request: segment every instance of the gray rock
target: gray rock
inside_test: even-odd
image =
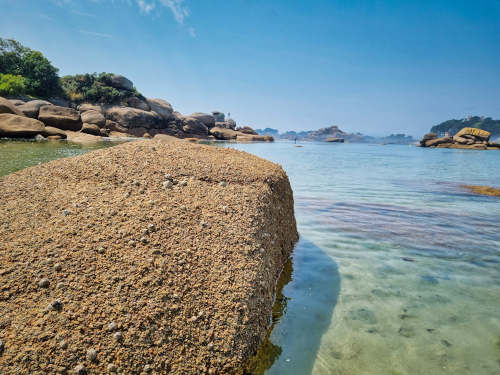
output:
[[[120,331],[113,333],[113,337],[116,341],[121,342],[123,339],[123,335]]]
[[[74,369],[74,373],[78,375],[86,375],[87,373],[87,371],[84,365],[82,364],[78,364]]]
[[[67,137],[66,133],[62,130],[54,127],[49,126],[45,126],[44,130],[39,134],[41,134],[46,137],[53,136],[59,136],[63,139],[66,139]]]
[[[122,89],[130,91],[134,90],[133,89],[133,85],[132,81],[121,75],[117,75],[115,74],[110,77],[110,85],[118,89]]]
[[[118,329],[118,325],[114,322],[112,322],[108,324],[107,330],[111,332],[113,332],[117,330]]]
[[[41,279],[38,283],[38,286],[42,288],[48,288],[50,284],[49,280],[45,278]]]
[[[147,99],[147,101],[152,111],[153,111],[159,114],[163,119],[168,121],[169,120],[175,119],[174,115],[173,114],[173,109],[171,105],[171,104],[164,100],[155,98],[153,99]]]
[[[146,111],[150,111],[151,109],[148,103],[136,97],[130,97],[124,100],[124,104],[129,107],[130,107]]]
[[[34,100],[27,102],[17,107],[25,116],[32,118],[38,118],[40,108],[44,106],[50,106],[53,104],[49,102],[42,100]]]
[[[208,128],[214,127],[215,125],[215,117],[212,115],[204,113],[198,112],[194,113],[193,113],[187,117],[189,117],[194,118],[200,121]]]
[[[80,113],[84,113],[84,112],[92,110],[97,112],[102,113],[102,109],[100,105],[93,104],[89,103],[82,103],[84,104],[80,104],[77,108]]]
[[[183,131],[189,134],[207,136],[208,134],[208,129],[206,125],[198,119],[193,117],[186,117],[183,121]]]
[[[43,132],[45,128],[44,124],[40,121],[22,116],[17,115],[8,113],[0,113],[0,137],[32,137]]]
[[[116,365],[112,364],[108,364],[107,369],[109,372],[113,372],[114,373],[118,371],[116,370],[118,370]]]
[[[106,124],[106,120],[102,113],[98,111],[91,109],[86,111],[81,114],[81,118],[83,123],[94,124],[99,126],[100,127],[104,126]]]
[[[14,114],[20,116],[24,116],[24,114],[13,104],[8,100],[2,97],[0,97],[0,114],[5,113],[10,114]]]
[[[155,112],[151,112],[145,111],[138,109],[129,107],[117,106],[110,106],[105,109],[106,118],[117,123],[121,126],[128,129],[134,128],[143,127],[147,129],[160,125],[163,120],[161,116]]]
[[[7,99],[15,106],[17,106],[25,104],[25,101],[18,99]]]
[[[79,112],[73,109],[59,106],[51,105],[53,106],[42,106],[40,109],[38,119],[44,123],[45,125],[54,127],[59,129],[66,130],[70,130],[77,131],[81,129],[82,125],[81,118]]]
[[[81,132],[98,136],[102,135],[101,134],[100,128],[98,125],[94,124],[91,124],[85,123],[82,125]]]
[[[50,310],[61,311],[63,307],[63,306],[62,302],[58,299],[57,299],[53,301],[49,304],[49,308]]]
[[[92,349],[88,349],[86,355],[87,359],[92,362],[96,361],[97,357],[97,353],[96,350],[91,348]]]

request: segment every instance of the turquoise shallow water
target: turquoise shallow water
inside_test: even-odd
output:
[[[394,145],[328,144],[305,143],[302,149],[290,143],[230,145],[281,164],[289,176],[294,192],[297,221],[301,239],[294,251],[292,279],[283,289],[285,312],[270,334],[275,360],[265,374],[325,375],[330,374],[410,375],[421,374],[500,374],[500,198],[473,195],[461,188],[460,184],[478,184],[500,187],[500,152],[420,148]]]

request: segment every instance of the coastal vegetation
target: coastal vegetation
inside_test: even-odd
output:
[[[459,132],[464,127],[476,128],[484,130],[490,132],[493,137],[500,136],[500,120],[495,120],[490,117],[478,116],[472,116],[462,119],[456,119],[448,120],[432,127],[430,132],[438,134],[448,133],[452,136]]]

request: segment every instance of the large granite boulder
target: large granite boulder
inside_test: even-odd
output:
[[[473,136],[478,140],[487,141],[490,139],[491,133],[487,131],[480,129],[477,128],[465,127],[456,134],[457,137],[462,137],[466,135]]]
[[[134,108],[121,106],[110,106],[105,109],[105,113],[106,119],[116,122],[122,126],[129,129],[137,127],[143,127],[148,128],[155,127],[161,124],[163,120],[161,116],[155,112],[147,111],[142,110]]]
[[[30,118],[14,114],[8,113],[0,113],[0,137],[33,137],[38,134],[43,133],[45,127],[43,123],[37,120]]]
[[[208,129],[206,125],[200,120],[199,119],[194,117],[189,116],[183,119],[183,130],[185,133],[203,136],[207,136],[208,134]]]
[[[101,135],[101,131],[99,126],[95,124],[85,123],[83,123],[81,130],[81,132],[94,135],[99,136]]]
[[[441,144],[446,144],[450,143],[450,145],[453,141],[454,140],[450,137],[440,137],[442,138],[437,138],[426,141],[425,144],[426,147],[433,147],[437,146]]]
[[[88,103],[81,103],[77,108],[80,113],[81,113],[92,110],[97,112],[102,113],[102,109],[100,105]]]
[[[24,101],[20,99],[9,99],[10,102],[15,106],[17,106],[25,104],[25,101]]]
[[[235,130],[224,128],[218,127],[214,127],[210,129],[210,134],[212,134],[216,138],[220,140],[232,140],[237,138],[238,134],[238,132],[234,131]]]
[[[244,126],[237,129],[235,130],[237,131],[246,134],[254,135],[258,135],[258,134],[254,129],[249,126]]]
[[[148,103],[136,97],[130,97],[125,99],[123,104],[127,105],[126,106],[146,111],[150,111],[150,107]]]
[[[207,128],[211,128],[215,126],[215,117],[209,114],[198,112],[196,112],[189,115],[189,117],[197,119],[203,123]]]
[[[16,107],[25,115],[25,116],[37,119],[38,117],[40,108],[44,106],[51,105],[53,104],[49,102],[44,100],[32,100]]]
[[[152,99],[147,99],[147,103],[149,104],[151,110],[157,113],[165,120],[170,120],[174,118],[173,113],[173,109],[171,105],[171,104],[166,101],[161,99],[154,98]]]
[[[23,116],[23,113],[13,104],[8,100],[2,97],[0,97],[0,113],[14,114],[19,116]]]
[[[131,91],[133,90],[133,85],[132,81],[121,75],[117,75],[115,74],[110,77],[110,85],[115,88],[120,89]]]
[[[46,125],[58,128],[64,130],[70,130],[77,131],[81,129],[82,125],[81,117],[79,112],[71,108],[64,107],[52,105],[50,106],[44,106],[40,107],[38,119]]]
[[[66,139],[67,137],[66,133],[63,130],[49,126],[45,126],[44,130],[40,134],[47,138],[50,137],[59,137],[62,139]]]
[[[81,114],[82,123],[93,124],[103,127],[107,121],[102,113],[95,110],[87,110]]]
[[[234,130],[235,129],[236,129],[237,124],[235,120],[231,118],[227,118],[225,122],[228,124],[229,128]]]

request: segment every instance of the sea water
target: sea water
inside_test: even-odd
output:
[[[463,188],[462,184],[500,186],[500,152],[445,149],[430,149],[396,145],[304,143],[299,147],[292,143],[229,145],[281,164],[288,175],[294,192],[295,208],[300,240],[294,250],[290,280],[284,287],[279,302],[284,313],[276,317],[266,348],[270,353],[254,374],[319,375],[358,375],[500,374],[500,198],[474,195]]]
[[[500,151],[431,149],[392,145],[305,143],[299,148],[294,143],[225,144],[282,164],[289,177],[294,193],[296,215],[300,237],[291,261],[284,268],[273,316],[273,325],[252,374],[293,375],[369,375],[500,374],[500,198],[474,195],[463,188],[462,184],[492,185],[500,188]],[[64,142],[9,142],[0,142],[0,175],[53,159],[79,154],[111,144],[105,143],[83,146]]]

